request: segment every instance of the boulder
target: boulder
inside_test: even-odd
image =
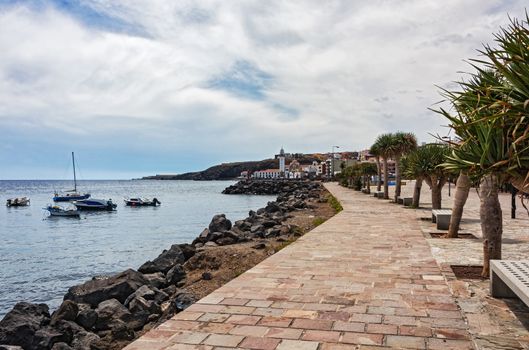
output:
[[[160,272],[149,274],[144,274],[144,277],[149,281],[149,285],[154,287],[157,288],[161,288],[165,286],[166,280],[164,274]]]
[[[215,242],[209,241],[211,242],[206,242],[204,245],[204,247],[214,247],[218,246]]]
[[[96,311],[92,309],[87,305],[88,307],[85,307],[81,308],[77,316],[76,320],[75,320],[77,324],[81,325],[84,329],[88,330],[92,330],[97,320],[97,313]]]
[[[216,241],[217,244],[222,246],[225,245],[230,245],[236,243],[237,241],[230,237],[223,237],[217,240]]]
[[[88,350],[101,349],[102,347],[97,346],[101,340],[99,336],[93,333],[84,331],[86,332],[80,332],[75,335],[73,341],[72,339],[71,346],[76,350]]]
[[[194,246],[190,244],[184,243],[186,244],[179,244],[179,246],[182,251],[183,252],[185,261],[186,261],[192,257],[196,252],[196,250]]]
[[[25,349],[36,349],[39,341],[35,335],[43,327],[49,324],[50,320],[49,310],[47,304],[33,304],[25,302],[21,302],[16,304],[12,310],[8,312],[4,318],[0,322],[0,344],[4,344],[17,345]]]
[[[231,229],[232,225],[231,221],[226,218],[225,214],[218,214],[213,217],[210,224],[209,225],[209,231],[212,232],[220,232],[227,231]]]
[[[182,266],[183,265],[175,265],[174,267],[167,272],[166,278],[167,284],[177,285],[180,282],[185,279],[186,275],[186,274]]]
[[[202,279],[205,280],[211,280],[212,278],[212,274],[209,272],[203,272],[202,275]]]
[[[148,284],[148,280],[141,273],[131,269],[125,271],[116,275],[104,278],[91,280],[82,284],[70,288],[64,298],[66,300],[71,300],[80,303],[88,304],[94,307],[98,306],[102,301],[110,299],[115,299],[123,303],[127,297],[143,285]]]
[[[61,342],[59,343],[55,343],[51,349],[52,350],[73,350],[67,343]]]
[[[116,299],[110,299],[104,301],[99,304],[96,310],[97,316],[97,320],[95,324],[95,329],[100,330],[111,329],[113,326],[116,320],[124,321],[124,322],[132,320],[132,315],[129,310]]]
[[[264,249],[266,248],[266,244],[261,242],[262,243],[258,243],[252,246],[253,249],[259,250]]]
[[[141,287],[128,297],[123,306],[128,306],[131,301],[135,298],[140,297],[146,300],[152,300],[159,304],[168,299],[169,295],[162,291],[154,287],[149,286],[145,285]]]
[[[184,253],[178,244],[176,244],[171,246],[169,250],[163,251],[157,258],[152,261],[149,261],[143,264],[138,270],[142,273],[152,273],[161,272],[165,274],[176,264],[182,264],[186,261]]]
[[[13,345],[0,345],[0,350],[25,350],[22,347]]]
[[[53,327],[59,320],[74,321],[76,318],[79,311],[78,305],[74,302],[70,300],[65,300],[56,311],[52,314],[50,323]]]

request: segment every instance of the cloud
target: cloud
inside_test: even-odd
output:
[[[463,60],[475,56],[482,43],[492,43],[492,34],[508,22],[507,14],[520,17],[524,14],[523,1],[474,0],[464,1],[328,1],[179,1],[155,0],[147,2],[137,0],[11,1],[0,5],[0,128],[11,133],[0,153],[0,159],[12,163],[23,157],[31,158],[44,147],[75,145],[87,151],[113,150],[107,156],[137,154],[137,162],[110,162],[117,172],[133,172],[140,162],[151,164],[169,159],[175,172],[200,168],[211,162],[258,158],[274,154],[281,145],[295,152],[323,151],[335,143],[346,149],[367,148],[379,133],[396,130],[414,131],[422,141],[428,141],[431,133],[446,134],[445,121],[426,109],[441,99],[435,85],[451,87],[451,82],[460,78],[460,71],[471,70]],[[16,145],[29,139],[36,144],[13,155]],[[40,156],[44,164],[53,154]],[[0,170],[0,177],[15,176]]]

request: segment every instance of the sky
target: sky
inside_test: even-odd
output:
[[[70,152],[75,151],[83,179],[133,178],[153,174],[179,173],[200,170],[217,163],[270,158],[283,146],[287,152],[329,152],[334,144],[344,150],[361,150],[369,147],[378,135],[385,132],[413,131],[421,142],[432,141],[432,134],[447,135],[448,129],[442,117],[429,110],[440,102],[439,87],[453,88],[464,72],[473,71],[464,60],[477,57],[483,44],[493,44],[493,34],[508,23],[509,16],[521,18],[525,14],[524,1],[460,0],[283,1],[141,0],[0,0],[0,179],[56,179],[70,177]]]

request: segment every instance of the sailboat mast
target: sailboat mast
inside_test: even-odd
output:
[[[76,177],[75,160],[74,156],[74,152],[72,152],[72,162],[73,166],[74,180],[74,191],[77,192]]]

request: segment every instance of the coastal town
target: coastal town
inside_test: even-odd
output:
[[[474,0],[449,2],[396,0],[350,1],[178,1],[134,2],[122,0],[11,0],[0,4],[0,125],[3,137],[0,149],[0,198],[6,205],[0,212],[0,350],[369,350],[392,349],[447,350],[529,350],[529,13],[523,1]]]

